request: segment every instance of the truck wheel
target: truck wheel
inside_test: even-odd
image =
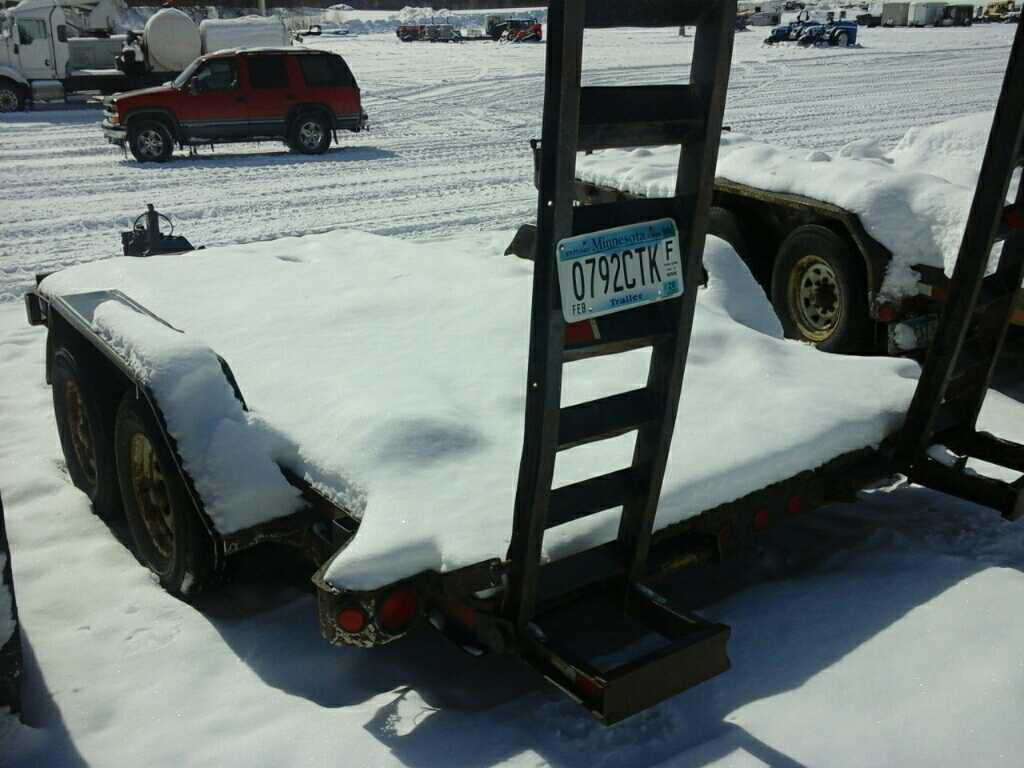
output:
[[[114,444],[118,478],[127,521],[138,558],[155,574],[166,592],[189,601],[213,580],[218,560],[217,546],[199,518],[154,415],[145,400],[137,399],[134,391],[129,391],[122,400],[117,411]]]
[[[870,327],[866,281],[863,268],[844,239],[827,227],[816,225],[804,225],[793,230],[781,245],[772,272],[772,302],[788,337],[809,342],[824,351],[842,353],[857,353],[863,348]]]
[[[292,127],[290,144],[293,149],[303,154],[323,154],[329,147],[331,138],[329,125],[323,115],[316,113],[307,113],[298,117],[294,122]]]
[[[173,149],[173,138],[166,125],[157,121],[141,121],[130,123],[128,131],[128,141],[131,152],[138,162],[166,162],[171,156]]]
[[[24,89],[14,83],[8,81],[4,81],[0,83],[0,113],[9,112],[17,112],[25,109],[25,100]]]
[[[104,427],[94,380],[79,364],[70,350],[62,347],[55,352],[51,366],[51,381],[54,410],[59,437],[69,475],[73,484],[87,495],[95,512],[99,517],[107,519],[117,514],[121,507],[112,446]]]

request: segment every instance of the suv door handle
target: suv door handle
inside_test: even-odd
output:
[[[246,101],[247,100],[243,97],[236,97],[235,101],[238,103],[245,103]]]

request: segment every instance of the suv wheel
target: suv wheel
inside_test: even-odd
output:
[[[293,124],[291,134],[291,146],[294,150],[303,154],[321,154],[327,151],[331,140],[330,129],[324,116],[316,113],[309,113],[298,117]]]
[[[129,147],[134,157],[140,162],[166,162],[171,156],[173,149],[173,138],[166,125],[157,121],[141,121],[130,123],[128,133]]]
[[[25,102],[23,89],[11,82],[0,82],[0,113],[7,112],[15,112],[20,111],[24,108]]]

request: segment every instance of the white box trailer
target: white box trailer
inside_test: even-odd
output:
[[[910,2],[896,2],[894,3],[884,3],[882,10],[882,26],[891,27],[898,27],[907,26],[909,17]]]
[[[944,10],[947,4],[944,2],[914,2],[909,5],[908,14],[908,26],[915,27],[924,27],[939,26],[943,17]]]

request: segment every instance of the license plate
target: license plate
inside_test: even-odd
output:
[[[601,231],[564,239],[557,246],[559,280],[564,318],[568,322],[576,322],[679,296],[684,292],[678,230],[674,220],[666,218]]]

